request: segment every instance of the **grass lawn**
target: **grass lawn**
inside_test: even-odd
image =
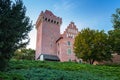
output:
[[[11,60],[9,66],[5,72],[0,72],[0,80],[2,79],[3,80],[120,80],[120,68],[119,64],[118,66],[109,66],[101,65],[103,66],[98,65],[94,66],[96,65],[83,64],[70,62],[55,62],[41,61],[19,60],[20,61],[16,60]]]

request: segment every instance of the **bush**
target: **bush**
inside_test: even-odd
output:
[[[6,73],[0,72],[0,80],[25,80],[24,76],[20,75],[22,74],[12,73]]]
[[[97,65],[82,64],[71,62],[58,62],[42,61],[38,61],[30,60],[32,61],[26,60],[17,60],[13,59],[15,60],[11,60],[7,71],[1,74],[5,76],[2,76],[2,78],[6,80],[7,78],[16,79],[16,77],[19,77],[21,80],[25,78],[25,80],[119,80],[120,78],[120,67],[118,66],[115,67],[103,65],[101,66],[100,64],[99,66]],[[12,78],[10,77],[11,75],[12,77]],[[17,75],[14,75],[15,74]]]
[[[69,71],[57,70],[51,69],[37,68],[33,68],[31,69],[26,69],[28,70],[24,69],[20,70],[14,70],[10,72],[13,73],[18,73],[24,76],[25,78],[25,80],[97,80],[95,79],[100,80],[113,80],[109,78],[104,76],[101,77],[101,76],[94,74],[90,72],[81,71],[77,72],[79,71]]]

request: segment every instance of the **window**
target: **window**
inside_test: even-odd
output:
[[[56,24],[56,21],[53,22]]]
[[[56,23],[59,24],[59,22]]]
[[[71,54],[71,50],[72,49],[68,48],[68,52],[66,53]]]
[[[48,22],[50,22],[50,19],[48,19]]]
[[[71,44],[70,41],[67,42],[68,46],[72,45]]]
[[[45,21],[47,21],[47,18],[45,18]]]
[[[53,20],[51,20],[51,23],[53,23]]]

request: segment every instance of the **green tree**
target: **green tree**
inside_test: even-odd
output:
[[[30,21],[29,17],[28,17],[25,15],[26,11],[26,9],[24,5],[23,4],[22,0],[15,0],[15,2],[12,1],[14,0],[0,0],[0,70],[4,70],[8,62],[11,58],[15,50],[21,47],[23,47],[27,45],[29,41],[28,32],[30,32],[32,28],[32,23]]]
[[[109,33],[109,37],[111,46],[112,53],[116,53],[120,54],[120,30],[114,29],[116,30],[112,30],[107,33]]]
[[[74,44],[74,51],[77,57],[80,58],[81,58],[85,61],[90,62],[88,63],[93,64],[95,60],[96,61],[111,60],[110,46],[109,44],[108,35],[105,33],[103,32],[105,31],[91,30],[88,28],[86,29],[81,30],[81,32],[76,36]]]
[[[112,21],[114,30],[111,30],[107,33],[109,33],[110,40],[111,42],[110,43],[112,47],[111,48],[113,52],[113,53],[117,53],[120,54],[120,8],[118,8],[117,10],[116,8],[116,13],[112,15]]]
[[[30,60],[34,60],[35,58],[35,50],[30,48],[29,49],[23,48],[16,50],[14,55],[13,58],[14,59],[20,60],[21,59]]]
[[[120,30],[120,8],[118,8],[117,10],[116,8],[116,13],[114,14],[112,14],[112,18],[113,28],[119,30]]]

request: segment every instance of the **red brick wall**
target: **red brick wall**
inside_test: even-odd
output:
[[[43,26],[41,27],[43,27],[42,32],[42,49],[41,53],[54,54],[54,56],[57,52],[57,48],[56,43],[57,40],[60,36],[60,27],[57,25],[45,22],[43,22]]]
[[[37,33],[36,46],[36,50],[35,59],[37,59],[40,54],[41,50],[42,37],[42,22],[37,28]]]
[[[38,58],[40,54],[47,54],[56,55],[57,51],[56,40],[57,42],[57,40],[60,36],[60,26],[62,22],[62,19],[56,16],[51,12],[47,10],[44,12],[42,11],[38,18],[37,22],[36,23],[37,34],[36,49],[36,59]]]
[[[59,42],[58,50],[59,52],[58,57],[59,55],[60,61],[64,62],[65,61],[69,61],[70,58],[72,61],[75,61],[76,59],[75,55],[73,51],[73,40],[69,39],[61,39]],[[68,54],[68,48],[71,49],[71,54]],[[70,47],[67,42],[70,41],[71,43]]]
[[[60,61],[64,62],[65,61],[69,61],[70,58],[71,61],[75,61],[78,60],[75,55],[74,51],[73,50],[74,39],[77,34],[78,30],[74,24],[72,21],[64,32],[62,36],[63,38],[64,39],[60,39],[57,43],[58,44],[59,42],[59,46],[57,46],[57,51],[58,49],[57,53],[59,50],[59,54],[58,55],[60,59]],[[68,49],[71,49],[71,54],[68,53]],[[70,45],[68,45],[68,41],[70,41]]]

